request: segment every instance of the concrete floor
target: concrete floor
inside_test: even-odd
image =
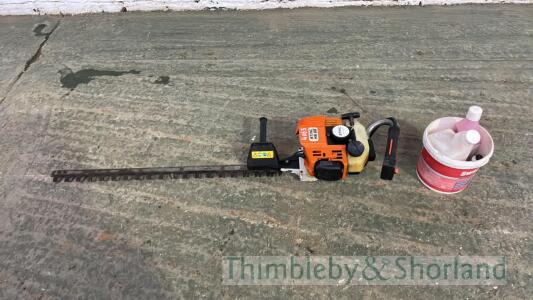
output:
[[[527,298],[533,294],[532,191],[533,39],[533,6],[502,6],[312,9],[236,12],[146,13],[104,14],[69,17],[0,17],[0,297],[4,299],[25,298],[305,298]],[[391,115],[399,118],[402,128],[399,155],[400,174],[391,182],[379,180],[380,161],[371,164],[364,173],[341,182],[300,183],[292,177],[71,184],[52,184],[48,176],[51,170],[60,168],[226,164],[243,162],[250,139],[257,134],[257,117],[270,117],[270,136],[282,154],[292,152],[297,145],[293,137],[293,124],[300,116],[361,110],[363,123]],[[509,263],[509,285],[500,287],[397,287],[393,286],[303,287],[294,286],[248,287],[222,286],[221,257],[227,255],[506,255]],[[438,116],[462,115],[473,102],[485,108],[483,123],[495,138],[496,152],[489,165],[483,168],[468,190],[455,196],[443,196],[427,190],[418,182],[414,170],[424,127]],[[379,155],[385,138],[381,133]]]

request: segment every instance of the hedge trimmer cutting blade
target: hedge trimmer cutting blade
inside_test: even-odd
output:
[[[272,170],[248,170],[246,165],[223,165],[221,166],[195,166],[173,167],[145,168],[130,168],[108,169],[61,170],[56,170],[51,173],[54,182],[83,182],[106,181],[152,180],[159,179],[174,179],[228,177],[251,177],[274,176],[280,175],[282,171]]]

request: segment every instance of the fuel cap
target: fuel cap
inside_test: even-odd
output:
[[[359,141],[355,140],[356,141],[350,141],[346,146],[348,154],[354,157],[358,157],[364,153],[365,148],[364,144]]]

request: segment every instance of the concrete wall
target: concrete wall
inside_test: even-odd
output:
[[[262,9],[308,7],[366,6],[386,6],[409,5],[446,5],[470,3],[533,3],[533,0],[376,0],[356,1],[344,0],[152,0],[127,0],[123,1],[109,0],[0,0],[0,15],[16,15],[33,14],[37,15],[48,14],[73,14],[103,12],[138,11],[163,10],[193,10],[216,9]]]

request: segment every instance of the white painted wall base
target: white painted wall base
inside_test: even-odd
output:
[[[368,0],[364,1],[358,0],[351,1],[347,0],[151,0],[127,0],[121,1],[111,0],[0,0],[0,15],[19,15],[32,14],[36,15],[49,14],[74,14],[104,12],[119,12],[124,9],[131,11],[176,10],[176,11],[191,10],[220,9],[241,9],[245,10],[256,9],[290,8],[305,7],[329,7],[352,6],[390,6],[413,5],[447,5],[472,3],[483,4],[506,3],[533,3],[533,0]]]

